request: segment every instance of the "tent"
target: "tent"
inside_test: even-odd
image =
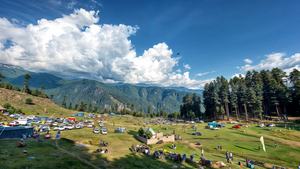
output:
[[[80,117],[84,116],[84,113],[77,113],[77,116]]]
[[[110,113],[111,117],[112,116],[116,115],[114,113]]]
[[[33,135],[33,131],[34,127],[29,126],[26,126],[22,127],[0,127],[0,139],[7,138],[22,138],[22,134],[27,134],[32,136]]]
[[[217,127],[218,123],[208,123],[208,127],[209,126]]]
[[[151,132],[154,137],[155,133],[151,127],[149,127],[148,130],[145,131],[145,135],[149,130]]]

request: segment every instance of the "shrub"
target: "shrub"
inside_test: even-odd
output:
[[[9,103],[5,103],[3,106],[4,108],[9,109],[11,106],[11,104]]]
[[[31,98],[27,98],[26,100],[26,104],[32,104],[32,99]]]
[[[145,131],[144,130],[141,126],[140,129],[138,131],[139,136],[143,137],[141,136],[143,136]]]
[[[14,109],[10,108],[6,111],[9,112],[11,114],[15,113]]]
[[[36,114],[37,115],[39,115],[38,111]]]
[[[148,131],[147,131],[145,135],[147,139],[149,139],[153,136],[152,132]]]

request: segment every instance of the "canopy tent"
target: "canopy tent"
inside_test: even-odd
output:
[[[0,127],[0,139],[7,138],[21,138],[23,133],[24,134],[31,135],[32,137],[33,133],[33,127],[23,126],[25,127]]]
[[[154,137],[155,133],[151,127],[149,127],[148,130],[145,131],[145,135],[149,130],[151,132]]]
[[[77,116],[80,117],[84,116],[84,113],[77,113]]]

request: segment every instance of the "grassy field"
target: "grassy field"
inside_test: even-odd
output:
[[[21,148],[17,147],[18,140],[0,140],[0,169],[10,168],[98,168],[171,168],[175,165],[179,168],[183,166],[187,168],[197,168],[200,164],[180,163],[169,160],[159,160],[142,154],[130,152],[130,148],[132,144],[136,145],[141,143],[136,137],[139,126],[133,124],[140,122],[148,122],[150,119],[138,118],[133,117],[128,119],[134,121],[131,123],[126,123],[127,118],[112,117],[103,122],[109,128],[108,135],[93,134],[93,128],[87,128],[76,130],[63,131],[60,139],[47,139],[42,143],[32,139],[26,139],[27,147]],[[253,160],[261,161],[267,163],[267,167],[270,168],[274,165],[282,166],[290,168],[296,168],[300,161],[300,132],[296,130],[290,129],[285,130],[283,127],[276,127],[269,131],[264,128],[259,128],[257,124],[250,124],[250,128],[243,127],[239,130],[235,130],[231,128],[234,125],[229,124],[219,130],[214,130],[204,129],[207,123],[202,124],[197,124],[197,129],[204,135],[200,136],[196,136],[189,134],[195,130],[189,125],[185,128],[180,125],[145,125],[145,130],[150,126],[157,132],[159,130],[165,134],[172,134],[173,130],[178,134],[182,136],[183,140],[174,142],[177,147],[176,151],[171,149],[171,143],[167,143],[150,145],[152,151],[159,149],[165,149],[169,151],[182,154],[186,153],[188,158],[193,153],[195,161],[199,161],[201,155],[200,151],[202,147],[204,151],[204,157],[215,162],[221,161],[233,168],[244,168],[237,165],[240,160],[245,167],[245,158],[247,157]],[[3,89],[0,88],[0,105],[9,102],[13,107],[20,108],[28,115],[37,114],[41,116],[68,117],[77,111],[63,109],[48,99],[39,98],[19,92]],[[95,152],[101,140],[109,143],[108,150],[109,154],[100,154]],[[227,150],[232,151],[234,159],[233,164],[226,163],[225,154]],[[258,151],[258,146],[262,147],[259,138],[263,135],[266,146],[266,152],[262,151]],[[113,133],[120,126],[126,127],[126,133]],[[32,98],[34,105],[28,105],[23,102],[27,98]],[[54,138],[56,131],[51,131],[52,138]],[[23,150],[28,150],[28,155],[23,154]],[[202,146],[196,146],[196,142],[201,142]],[[218,145],[223,147],[222,151],[217,149]],[[168,130],[162,130],[163,126],[168,127]],[[277,142],[278,148],[274,147],[274,142]],[[27,158],[35,156],[33,160]],[[263,168],[265,167],[255,166],[257,168]],[[107,164],[103,163],[106,158]],[[112,126],[114,120],[116,125]],[[215,136],[220,134],[220,138]],[[9,153],[5,154],[6,149]],[[187,129],[187,133],[183,132]],[[59,155],[59,157],[52,156]]]
[[[0,168],[51,168],[55,167],[76,168],[91,168],[91,164],[101,168],[170,168],[174,165],[189,168],[196,168],[199,164],[182,163],[175,162],[167,159],[163,160],[154,159],[143,154],[133,153],[130,150],[131,145],[142,144],[136,138],[139,127],[132,124],[141,121],[146,122],[150,120],[144,119],[128,118],[134,123],[126,123],[126,118],[113,117],[104,122],[109,130],[107,135],[93,134],[93,128],[87,128],[76,130],[63,131],[60,139],[49,139],[44,143],[38,143],[37,140],[26,140],[28,146],[24,148],[18,148],[16,145],[19,140],[10,140],[0,141]],[[204,157],[215,162],[219,161],[223,162],[232,168],[244,168],[237,165],[240,160],[244,165],[246,156],[252,160],[262,161],[268,164],[269,168],[275,165],[291,168],[295,168],[299,164],[300,154],[300,132],[293,130],[285,130],[281,128],[274,128],[270,131],[258,127],[252,123],[250,128],[243,127],[239,130],[232,129],[232,125],[228,123],[225,127],[215,131],[203,128],[208,124],[197,124],[198,131],[202,132],[203,136],[196,136],[189,134],[194,131],[189,124],[186,128],[181,126],[169,125],[145,125],[146,129],[151,126],[155,132],[159,131],[170,134],[175,129],[176,133],[182,136],[183,140],[174,142],[177,147],[176,151],[171,149],[171,143],[167,143],[150,145],[152,151],[159,149],[165,149],[169,151],[182,154],[186,153],[188,158],[193,153],[195,161],[199,161],[201,155],[200,151],[202,147],[204,151]],[[100,154],[95,152],[101,140],[109,143],[108,148],[109,154]],[[234,159],[233,164],[226,163],[225,154],[227,150],[232,151]],[[262,147],[259,138],[264,135],[266,151],[258,151],[258,146]],[[114,133],[113,131],[120,126],[126,127],[126,133]],[[12,157],[4,153],[4,149],[14,154]],[[69,152],[67,153],[57,148],[56,141],[59,147]],[[22,151],[26,149],[29,152],[26,156]],[[196,146],[196,142],[201,142],[202,146]],[[218,145],[223,147],[222,151],[217,149]],[[51,131],[52,138],[57,132]],[[164,126],[168,127],[168,130],[161,130]],[[36,159],[28,159],[29,156],[34,156]],[[275,142],[277,142],[277,148],[273,147]],[[50,155],[60,155],[60,157],[55,157]],[[104,159],[108,162],[104,165]],[[257,168],[263,168],[265,167],[255,166]],[[220,134],[220,138],[215,136]],[[112,125],[114,120],[115,126]],[[187,129],[187,133],[183,132]],[[77,157],[82,159],[81,161]]]

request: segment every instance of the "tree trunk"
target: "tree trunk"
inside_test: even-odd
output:
[[[253,105],[253,111],[252,109],[253,113],[253,119],[255,122],[256,118],[255,109],[255,105]]]
[[[277,105],[275,105],[278,117],[279,118],[280,117]]]
[[[262,105],[264,118],[266,117],[266,111],[265,113],[266,110],[265,103],[264,101]],[[261,121],[262,119],[262,111],[261,113]]]
[[[214,121],[216,121],[216,114],[215,107],[213,111],[214,117]]]
[[[245,102],[244,106],[246,118],[246,121],[248,121],[248,119],[247,106]]]
[[[237,111],[237,107],[235,107],[236,117],[237,115],[237,120],[239,120],[238,112]]]
[[[225,105],[227,117],[227,121],[229,121],[229,115],[228,102],[226,102]]]
[[[288,119],[288,115],[286,109],[286,105],[284,105],[284,112],[286,115],[287,121]]]

